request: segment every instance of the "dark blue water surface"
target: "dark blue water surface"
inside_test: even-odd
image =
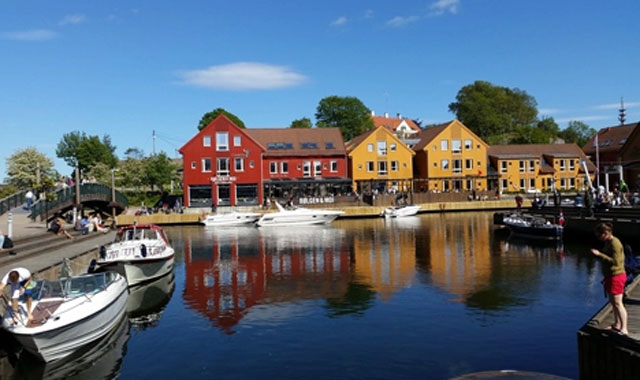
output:
[[[537,245],[512,239],[506,233],[493,229],[491,212],[419,216],[394,220],[340,220],[327,227],[287,227],[210,229],[197,226],[164,228],[178,255],[173,275],[133,294],[130,300],[130,319],[99,351],[97,365],[82,371],[95,371],[93,378],[115,376],[125,379],[172,379],[177,378],[256,379],[264,378],[445,379],[471,372],[501,369],[514,369],[540,372],[573,378],[578,378],[577,331],[604,303],[598,264],[588,255],[588,244],[568,241],[563,245]]]

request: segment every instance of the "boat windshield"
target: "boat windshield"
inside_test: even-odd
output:
[[[116,278],[115,272],[103,272],[105,273],[90,274],[77,277],[65,278],[58,281],[39,280],[31,291],[34,300],[41,300],[55,298],[73,298],[94,293],[100,291],[113,282]]]
[[[128,229],[123,231],[116,236],[115,242],[119,242],[140,240],[147,239],[155,240],[159,239],[157,231],[150,229],[141,228],[139,229]]]

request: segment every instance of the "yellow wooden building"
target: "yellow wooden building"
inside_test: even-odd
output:
[[[382,125],[372,130],[364,133],[347,142],[349,177],[352,178],[354,191],[362,192],[377,189],[381,191],[407,191],[411,190],[413,175],[412,157],[416,154],[400,140],[387,128]]]
[[[458,191],[487,190],[487,155],[488,145],[468,128],[457,119],[447,123],[425,129],[420,136],[420,140],[412,148],[416,153],[414,160],[415,169],[416,191]]]
[[[517,145],[502,145],[490,146],[488,154],[492,172],[496,174],[496,187],[501,192],[526,192],[531,193],[554,190],[583,190],[587,185],[586,175],[582,162],[586,164],[591,180],[595,178],[595,166],[576,144],[519,144]]]

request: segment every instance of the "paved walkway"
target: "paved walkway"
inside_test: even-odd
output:
[[[9,235],[9,229],[8,225],[10,213],[13,219],[12,234],[11,238],[14,240],[18,240],[40,234],[46,233],[46,227],[44,222],[40,222],[38,221],[34,222],[28,217],[29,211],[25,210],[21,207],[18,207],[0,216],[0,230],[2,234]]]

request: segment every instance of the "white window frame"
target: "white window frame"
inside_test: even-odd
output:
[[[574,171],[575,169],[575,162],[572,158],[570,161],[569,159],[569,169],[570,171]]]
[[[508,179],[503,179],[505,178],[501,179],[501,185],[502,190],[507,190],[508,188]]]
[[[534,189],[536,188],[535,179],[536,178],[530,178],[529,181],[529,189]]]
[[[534,172],[535,170],[535,160],[529,160],[529,172]]]
[[[526,189],[526,182],[524,178],[521,178],[520,181],[519,186],[520,190],[522,190]]]
[[[330,172],[334,173],[338,171],[338,162],[337,160],[333,160],[331,161],[330,162]]]
[[[373,145],[374,144],[370,143],[368,144],[367,145],[367,151],[369,152],[373,152]]]
[[[314,172],[314,176],[317,177],[321,177],[322,175],[322,162],[320,161],[314,161],[314,166],[313,164]]]
[[[233,138],[233,143],[234,147],[240,147],[242,144],[242,140],[241,135],[234,135]]]
[[[377,165],[378,169],[378,175],[388,175],[388,171],[387,162],[386,160],[379,160]]]
[[[473,168],[473,164],[474,160],[472,159],[466,159],[465,162],[465,170],[472,170]]]
[[[387,150],[386,145],[387,147],[386,141],[378,141],[377,144],[377,155],[382,156],[386,155],[387,154]]]
[[[505,160],[501,161],[500,162],[501,166],[500,170],[501,168],[501,173],[507,173],[508,170],[507,165],[507,161],[503,161]]]
[[[228,151],[229,149],[229,133],[227,132],[216,132],[216,150],[219,151]]]
[[[236,157],[234,160],[234,170],[237,172],[244,172],[244,159],[240,157]]]
[[[211,136],[209,135],[204,135],[203,138],[203,146],[206,147],[210,147],[211,145]]]
[[[392,172],[397,172],[398,170],[398,161],[394,160],[391,162],[390,168]]]
[[[277,174],[278,172],[278,163],[275,161],[270,161],[269,164],[269,170],[270,174]]]
[[[395,143],[391,143],[389,148],[391,152],[396,152],[397,148]]]
[[[288,162],[286,161],[282,161],[280,164],[280,172],[284,174],[287,174],[288,172]]]
[[[444,159],[442,160],[441,161],[441,170],[446,171],[444,170],[449,171],[449,161],[448,159]]]
[[[367,172],[373,172],[375,168],[374,162],[372,161],[368,161],[366,162],[367,168]]]
[[[197,162],[193,161],[191,163],[191,169],[196,169],[196,163]]]
[[[455,173],[462,173],[462,160],[460,159],[455,159],[453,160],[452,161],[452,172]]]
[[[202,158],[201,162],[202,166],[202,171],[203,173],[207,173],[212,172],[212,165],[211,158]],[[207,165],[209,168],[207,171]],[[208,165],[207,164],[208,161]]]
[[[472,150],[472,140],[470,139],[465,139],[464,142],[464,149],[467,150]]]
[[[459,139],[453,139],[452,142],[451,146],[452,148],[452,153],[457,154],[461,153],[462,151],[462,141]]]
[[[566,169],[566,160],[562,159],[563,160],[559,160],[560,166],[560,171],[565,171]]]
[[[449,141],[445,139],[441,140],[441,151],[448,151]]]
[[[526,170],[526,161],[524,160],[519,160],[519,171],[520,173],[524,173]]]
[[[230,158],[225,157],[223,158],[217,158],[216,173],[216,175],[221,176],[225,176],[230,174],[229,159]],[[221,163],[222,163],[225,162],[226,164],[226,170],[220,168],[222,167]]]
[[[303,164],[303,177],[311,177],[311,161],[304,161]]]
[[[576,187],[576,183],[575,178],[571,177],[570,179],[569,177],[569,187],[570,189],[574,189]]]

